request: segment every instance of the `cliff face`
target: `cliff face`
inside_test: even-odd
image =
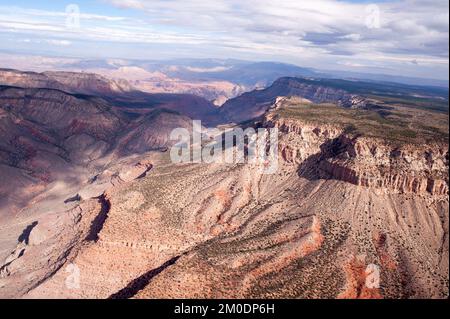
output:
[[[266,120],[266,125],[278,127],[281,133],[279,145],[281,156],[285,162],[299,164],[299,175],[312,179],[335,179],[366,187],[371,187],[391,192],[443,195],[448,195],[448,146],[443,144],[423,145],[408,145],[396,146],[380,139],[365,137],[355,137],[345,133],[341,127],[329,125],[315,125],[303,123],[299,120],[283,119],[276,119],[269,116]]]
[[[352,94],[344,90],[320,85],[320,83],[304,83],[298,79],[294,78],[282,78],[273,83],[272,90],[277,91],[284,91],[284,96],[299,96],[307,99],[315,103],[334,103],[343,107],[364,107],[367,103],[365,99],[355,94]]]
[[[4,69],[0,69],[0,85],[6,85],[19,87],[42,88],[50,88],[54,89],[63,90],[65,86],[53,79],[51,79],[47,76],[41,73],[29,72],[21,72],[16,70]]]
[[[305,81],[298,78],[280,78],[269,87],[263,90],[257,90],[243,94],[236,98],[228,100],[222,107],[221,110],[231,121],[240,122],[252,119],[263,115],[266,111],[270,109],[279,96],[289,97],[296,96],[310,101],[314,103],[332,103],[343,107],[352,108],[365,108],[368,104],[367,100],[363,97],[348,92],[344,90],[325,86],[318,82]],[[245,108],[245,112],[241,111]]]

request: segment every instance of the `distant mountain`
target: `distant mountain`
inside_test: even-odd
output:
[[[293,65],[273,62],[252,62],[236,60],[204,59],[180,59],[178,60],[152,61],[126,60],[95,60],[81,61],[63,66],[66,70],[77,70],[102,74],[113,79],[124,79],[140,90],[150,93],[184,93],[198,95],[212,102],[217,106],[223,105],[228,99],[233,98],[245,92],[258,88],[265,88],[281,77],[289,76],[296,77],[317,77],[317,71]]]
[[[263,115],[267,110],[273,106],[279,97],[296,96],[303,98],[315,103],[333,103],[344,106],[349,107],[353,106],[353,98],[356,101],[355,97],[346,91],[341,89],[336,89],[323,86],[318,82],[317,83],[298,78],[289,78],[285,77],[279,79],[266,89],[249,92],[228,101],[222,106],[221,110],[232,122],[243,122]]]
[[[352,80],[358,80],[371,81],[385,83],[395,83],[408,85],[421,86],[433,86],[438,87],[449,88],[449,80],[441,80],[425,78],[405,77],[407,76],[393,75],[380,74],[372,73],[365,73],[346,71],[321,71],[322,75],[321,76],[325,78],[331,78]]]
[[[268,88],[261,90],[255,90],[229,100],[222,106],[221,111],[227,118],[234,122],[241,122],[256,118],[264,114],[268,109],[274,105],[279,97],[286,97],[297,96],[315,103],[330,103],[345,107],[358,108],[381,108],[391,104],[399,104],[407,106],[433,110],[441,112],[448,112],[448,89],[435,87],[410,86],[392,83],[376,83],[335,79],[299,78],[285,77],[277,80]]]
[[[0,85],[5,85],[29,88],[47,88],[61,90],[71,93],[98,95],[108,95],[129,92],[133,90],[127,81],[123,81],[110,80],[97,74],[87,73],[63,72],[46,72],[42,73],[30,72],[24,72],[16,70],[6,69],[0,69]]]
[[[198,80],[192,81],[168,76],[160,71],[149,71],[137,66],[123,66],[113,69],[107,69],[103,68],[95,69],[90,69],[94,72],[100,73],[106,77],[120,81],[120,79],[125,79],[138,90],[150,93],[175,93],[192,94],[206,99],[212,102],[217,106],[221,106],[227,99],[237,96],[245,91],[245,87],[223,80]]]
[[[231,63],[224,62],[215,64],[209,63],[205,65],[197,66],[188,65],[175,68],[169,68],[165,70],[169,75],[187,80],[203,79],[216,80],[224,80],[249,87],[265,87],[271,84],[277,79],[281,77],[291,76],[296,77],[312,77],[318,74],[310,69],[282,63],[269,62],[243,63],[245,62]]]
[[[409,85],[434,86],[448,88],[449,84],[448,80],[441,80],[372,73],[318,69],[301,67],[296,65],[276,62],[255,62],[232,59],[174,59],[170,60],[150,60],[146,61],[140,60],[83,60],[63,66],[72,69],[86,70],[98,68],[113,70],[125,66],[131,67],[136,66],[152,72],[161,72],[172,78],[176,78],[188,81],[211,81],[216,80],[228,81],[236,84],[245,86],[250,89],[257,87],[261,88],[269,85],[277,79],[281,77],[300,77],[333,78],[339,79],[397,83]]]

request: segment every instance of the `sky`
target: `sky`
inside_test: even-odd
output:
[[[154,60],[180,58],[229,58],[259,61],[276,61],[321,69],[390,74],[448,80],[449,64],[449,5],[447,0],[391,0],[377,1],[355,0],[179,0],[81,0],[64,1],[0,0],[0,52],[17,55],[35,55],[95,59],[99,58],[142,59]]]

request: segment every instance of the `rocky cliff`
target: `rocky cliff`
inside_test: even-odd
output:
[[[269,115],[266,119],[265,125],[272,127],[278,127],[282,134],[279,146],[282,158],[287,162],[299,164],[299,174],[309,178],[335,179],[358,185],[402,193],[429,193],[433,195],[448,195],[448,170],[449,160],[448,145],[437,143],[426,145],[396,145],[381,139],[352,135],[337,125],[316,125],[299,120],[277,118]]]
[[[369,103],[365,98],[342,89],[335,88],[323,85],[319,80],[310,80],[299,78],[293,78],[285,77],[277,80],[268,88],[245,93],[236,98],[228,100],[221,108],[222,113],[228,117],[231,121],[238,122],[246,121],[261,116],[273,106],[279,96],[292,97],[300,97],[308,101],[315,103],[332,103],[343,107],[354,108],[361,108],[366,107]]]

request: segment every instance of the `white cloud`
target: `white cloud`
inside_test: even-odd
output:
[[[43,36],[64,38],[58,43],[66,44],[71,40],[90,40],[95,41],[100,40],[105,41],[131,43],[173,43],[196,44],[202,43],[203,39],[197,35],[185,33],[167,32],[156,31],[151,27],[139,20],[122,17],[115,17],[82,13],[80,16],[80,26],[75,28],[71,25],[66,24],[67,13],[63,12],[43,11],[0,6],[0,30],[16,33],[22,33],[33,34],[37,36]]]
[[[189,65],[186,69],[192,72],[200,73],[213,72],[220,72],[225,71],[230,69],[230,67],[221,66],[209,68],[190,67],[189,68]]]
[[[352,33],[354,34],[349,34],[339,37],[342,39],[346,39],[354,41],[358,41],[362,39],[362,36],[359,34]]]
[[[60,46],[69,46],[73,43],[70,41],[66,40],[62,40],[48,39],[50,40],[45,40],[47,43]]]
[[[191,30],[199,30],[219,35],[224,39],[234,38],[246,43],[259,43],[255,40],[263,38],[268,45],[293,44],[324,48],[334,51],[333,45],[340,45],[350,53],[357,54],[369,48],[378,52],[391,55],[404,53],[442,57],[448,55],[448,4],[447,0],[429,1],[408,0],[377,3],[379,10],[380,28],[369,28],[366,23],[368,14],[372,14],[373,10],[366,11],[367,4],[347,3],[343,1],[323,0],[308,1],[304,0],[287,0],[283,1],[263,0],[212,0],[208,1],[198,0],[169,1],[161,0],[135,0],[129,1],[103,0],[114,5],[138,9],[147,13],[150,22],[182,27]],[[360,43],[346,43],[349,40]],[[306,43],[300,41],[305,39]]]
[[[348,61],[343,67],[362,67],[383,63],[402,71],[404,61],[417,61],[416,67],[430,65],[448,65],[448,6],[447,0],[394,0],[377,3],[379,10],[379,27],[367,27],[368,14],[373,14],[373,10],[367,10],[367,4],[334,0],[286,0],[280,1],[264,0],[102,0],[106,4],[141,11],[146,18],[139,19],[123,16],[98,15],[83,11],[81,6],[80,30],[67,28],[65,24],[66,12],[52,12],[4,6],[0,6],[0,27],[5,32],[24,33],[28,39],[32,35],[72,42],[81,41],[104,41],[128,44],[152,44],[182,46],[191,46],[191,56],[221,51],[223,56],[275,59],[302,64],[307,63],[311,66],[327,66],[340,61]]]
[[[72,42],[67,40],[51,39],[39,39],[33,38],[35,39],[24,38],[26,39],[18,39],[18,42],[26,43],[39,44],[47,44],[59,46],[69,46],[73,43]]]

